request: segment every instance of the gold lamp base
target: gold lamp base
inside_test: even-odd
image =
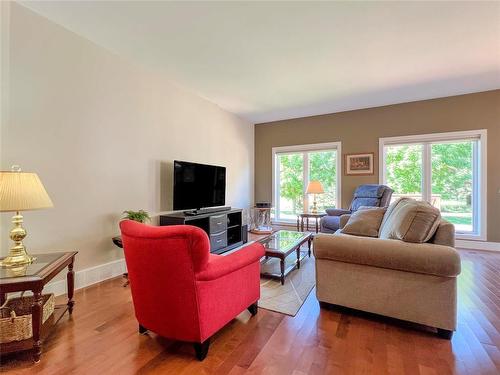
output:
[[[26,237],[27,233],[22,225],[23,221],[23,217],[18,211],[12,218],[13,227],[10,232],[10,237],[14,242],[14,246],[10,250],[8,256],[1,261],[0,262],[0,267],[16,267],[27,264],[32,263],[36,258],[28,254],[25,247],[21,241]]]
[[[0,262],[0,266],[3,267],[13,268],[28,264],[31,264],[35,259],[36,261],[36,257],[31,256],[24,251],[24,253],[18,254],[12,254],[12,252],[9,252],[9,255],[1,261]]]
[[[316,194],[314,194],[313,206],[312,207],[311,212],[312,214],[316,214],[318,213],[317,206],[316,198]]]

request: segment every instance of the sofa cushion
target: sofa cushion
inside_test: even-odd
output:
[[[346,225],[351,215],[352,214],[345,214],[340,216],[339,228],[341,229],[342,228]]]
[[[421,243],[429,241],[435,233],[441,220],[440,211],[427,202],[412,200],[414,199],[403,198],[391,205],[387,211],[380,229],[379,237],[383,239],[398,239],[407,242]]]
[[[386,225],[390,226],[393,224],[387,224],[392,215],[392,213],[399,204],[405,201],[411,199],[409,198],[400,198],[392,203],[388,206],[380,227],[379,236],[382,235],[383,230],[386,226]]]
[[[451,247],[426,243],[418,244],[386,239],[353,236],[341,233],[338,231],[334,234],[319,234],[314,237],[313,251],[317,260],[323,259],[370,266],[416,273],[429,274],[444,277],[456,277],[461,271],[460,257],[457,251]]]
[[[386,210],[385,208],[375,207],[360,207],[359,210],[350,215],[349,219],[342,229],[342,233],[360,236],[373,237],[378,237],[379,229]]]

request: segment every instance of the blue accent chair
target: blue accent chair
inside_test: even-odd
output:
[[[362,206],[379,207],[386,207],[389,205],[393,191],[391,188],[385,185],[371,184],[365,184],[357,187],[354,193],[354,197],[352,201],[349,209],[342,209],[330,208],[326,209],[327,216],[323,217],[321,220],[321,233],[334,233],[340,228],[340,216],[347,214],[351,214],[356,211]]]

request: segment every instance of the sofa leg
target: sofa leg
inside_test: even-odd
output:
[[[208,353],[210,343],[210,339],[207,339],[205,342],[201,343],[194,343],[194,346],[196,357],[199,361],[203,361],[206,357]]]
[[[331,305],[327,303],[322,301],[318,301],[319,303],[320,308],[328,309]]]
[[[139,333],[141,334],[145,334],[148,330],[146,328],[139,324]]]
[[[451,339],[453,335],[453,331],[444,329],[437,328],[437,333],[439,337],[447,340],[451,340]]]
[[[258,303],[256,302],[254,303],[247,308],[249,312],[250,312],[252,316],[255,316],[257,314],[258,310]]]

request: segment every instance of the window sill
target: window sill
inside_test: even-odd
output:
[[[486,241],[486,236],[484,235],[472,234],[460,233],[456,233],[455,236],[456,240],[463,240],[482,241]]]

